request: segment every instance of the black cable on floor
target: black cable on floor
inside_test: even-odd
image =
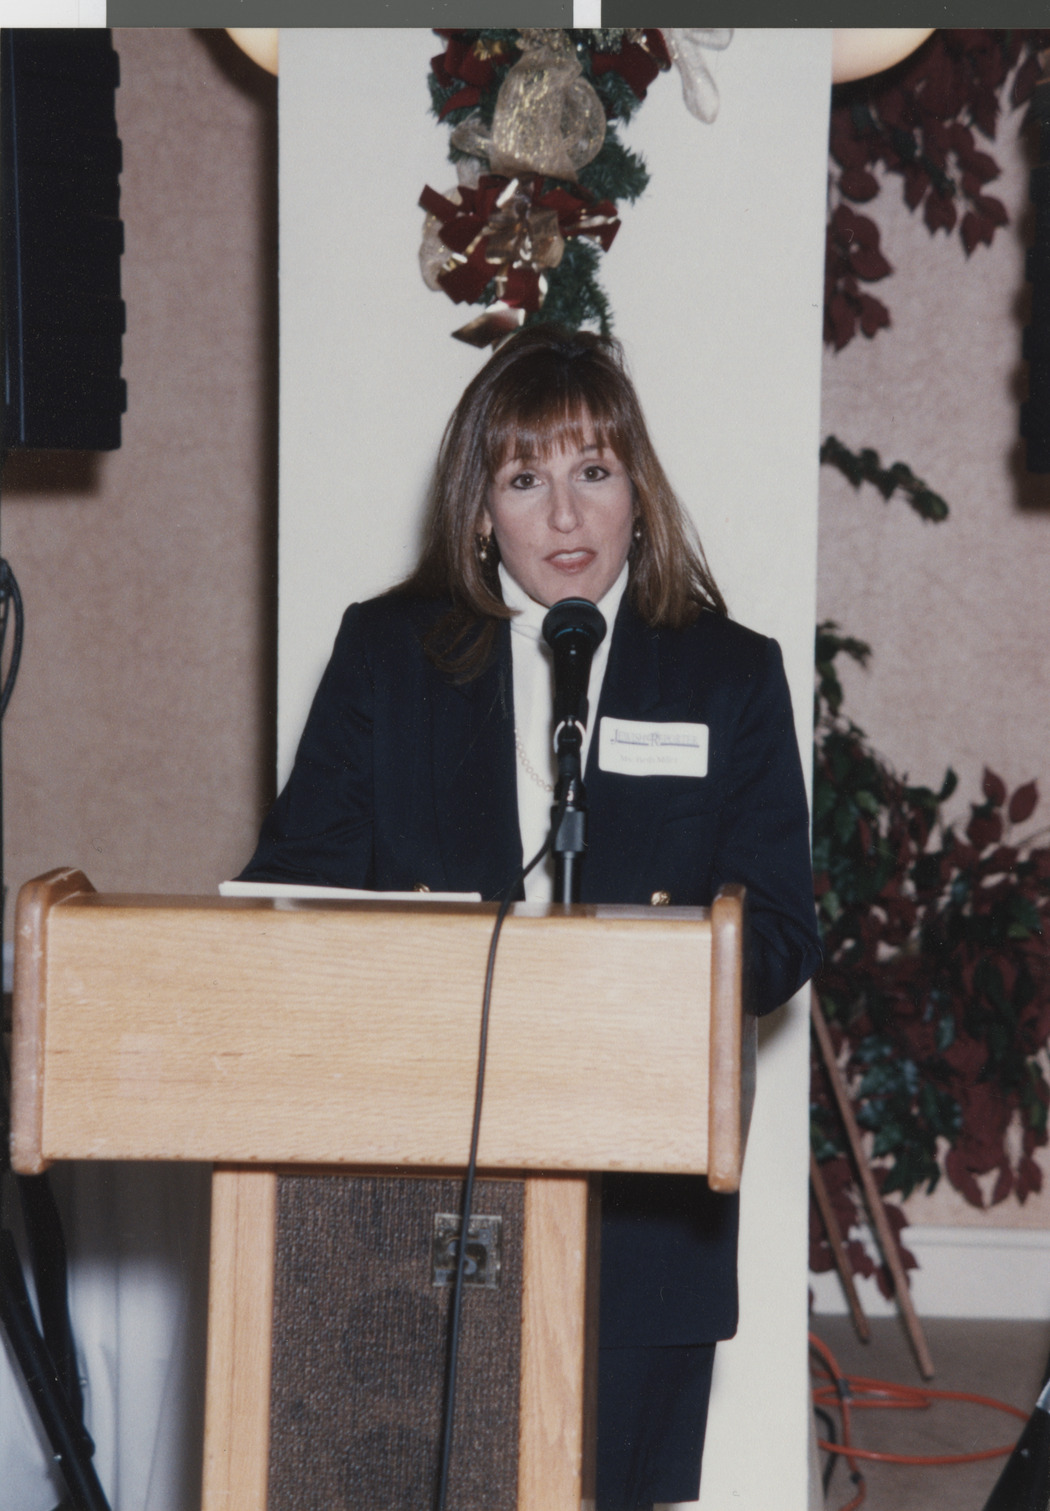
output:
[[[815,1418],[819,1419],[825,1430],[826,1440],[833,1445],[837,1444],[838,1439],[836,1434],[834,1420],[830,1414],[821,1407],[814,1406],[813,1410]],[[838,1455],[830,1454],[822,1476],[822,1488],[826,1499],[831,1481],[838,1459]]]

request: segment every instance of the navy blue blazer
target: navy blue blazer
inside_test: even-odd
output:
[[[405,891],[416,886],[499,897],[523,865],[517,802],[509,625],[501,624],[495,655],[481,676],[459,686],[438,671],[422,652],[421,637],[448,606],[394,592],[347,610],[302,736],[292,775],[268,816],[243,878]],[[788,691],[777,644],[710,611],[682,631],[652,630],[632,610],[625,595],[616,621],[597,715],[670,722],[703,722],[709,729],[708,775],[701,777],[623,775],[600,770],[595,737],[587,764],[588,846],[581,868],[581,901],[648,904],[656,891],[666,892],[674,905],[708,905],[723,883],[743,883],[749,898],[749,1000],[753,1011],[766,1012],[788,999],[812,974],[820,960],[810,870],[808,813]],[[714,1341],[735,1331],[737,1199],[713,1194],[701,1179],[638,1174],[604,1178],[600,1326],[602,1346],[680,1345]]]

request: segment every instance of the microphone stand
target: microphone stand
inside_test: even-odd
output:
[[[562,815],[551,845],[554,857],[554,877],[553,900],[565,904],[579,901],[580,861],[585,848],[586,797],[581,768],[582,728],[575,720],[565,720],[558,726],[555,745],[558,767],[558,775],[551,812],[552,824]]]
[[[586,796],[583,782],[581,756],[584,730],[579,718],[586,717],[586,699],[593,653],[606,634],[606,622],[593,601],[568,597],[551,606],[543,622],[542,633],[553,654],[555,742],[558,773],[551,816],[553,835],[551,844],[555,870],[553,900],[565,904],[579,901],[580,863],[585,847]]]

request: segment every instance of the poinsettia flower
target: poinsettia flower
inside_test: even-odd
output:
[[[591,56],[591,67],[595,77],[610,72],[619,73],[640,101],[645,99],[648,87],[660,72],[671,68],[672,60],[660,29],[650,28],[643,31],[638,41],[626,37],[618,51],[594,51]]]
[[[493,82],[497,66],[508,61],[511,55],[511,46],[503,42],[466,41],[457,29],[437,30],[447,38],[445,51],[431,59],[431,70],[440,85],[444,88],[460,87],[443,105],[439,113],[439,119],[443,119],[452,111],[477,105],[484,90]]]
[[[424,279],[431,288],[440,287],[455,302],[476,303],[494,279],[498,297],[509,306],[534,313],[542,306],[547,287],[544,271],[560,262],[564,237],[583,236],[596,240],[607,250],[619,227],[615,204],[557,186],[543,192],[543,179],[533,174],[511,179],[499,175],[481,174],[476,184],[462,183],[446,196],[425,186],[418,203],[427,212],[420,258]]]

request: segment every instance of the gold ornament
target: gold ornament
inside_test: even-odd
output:
[[[473,45],[471,51],[478,60],[483,61],[502,58],[509,48],[505,41],[480,38]]]
[[[478,112],[465,120],[452,132],[451,143],[459,150],[487,160],[493,173],[509,177],[524,172],[575,182],[579,170],[596,157],[605,139],[605,114],[597,94],[585,78],[568,32],[559,28],[523,28],[520,33],[521,56],[506,75],[496,100],[491,133],[487,132]]]
[[[524,321],[525,313],[524,309],[511,307],[500,300],[485,309],[482,314],[452,332],[453,337],[481,349],[491,345],[494,349],[520,328]]]
[[[531,197],[521,189],[518,179],[513,179],[499,197],[497,212],[491,217],[485,232],[487,236],[486,261],[503,266],[516,264],[539,268],[555,267],[561,262],[565,244],[560,232],[557,213],[553,210],[532,208]]]

